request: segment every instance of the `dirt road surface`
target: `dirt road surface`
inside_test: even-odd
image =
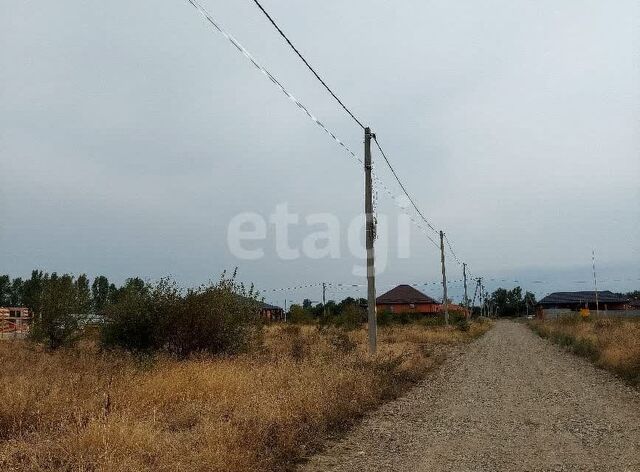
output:
[[[409,471],[426,472],[453,471],[640,471],[640,394],[610,374],[536,336],[526,326],[508,321],[499,321],[491,331],[447,360],[443,367],[403,397],[387,404],[367,417],[345,437],[300,467],[303,472],[336,472]]]

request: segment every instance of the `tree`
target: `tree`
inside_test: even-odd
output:
[[[95,278],[91,286],[92,306],[95,313],[102,313],[110,301],[114,291],[116,290],[113,284],[110,285],[107,277],[101,275]]]
[[[24,288],[22,279],[18,277],[18,278],[13,279],[11,284],[9,304],[12,306],[23,306],[23,292]]]
[[[537,303],[536,298],[534,293],[527,291],[524,296],[523,299],[523,303],[525,307],[525,311],[527,306],[529,310],[532,310],[535,306]]]
[[[304,309],[301,305],[296,304],[292,304],[290,307],[288,317],[288,321],[292,323],[309,324],[314,322],[314,317],[309,310]]]
[[[118,303],[121,296],[127,291],[142,293],[147,289],[145,282],[139,277],[132,278],[128,278],[123,286],[117,289],[112,283],[110,286],[109,303]]]
[[[526,292],[523,298],[522,287],[518,286],[510,290],[499,288],[494,291],[488,301],[490,305],[496,307],[498,316],[515,316],[523,314],[527,311],[527,306],[532,307],[536,304],[535,295],[530,292]]]
[[[33,270],[30,279],[25,280],[22,287],[22,304],[31,310],[34,314],[39,314],[41,310],[41,301],[45,280],[45,276],[43,272],[38,270]]]
[[[148,351],[160,348],[162,342],[158,333],[159,327],[158,313],[153,304],[153,298],[147,289],[140,290],[131,284],[120,288],[114,294],[114,301],[105,308],[105,323],[101,329],[101,341],[104,346],[115,346],[134,351]]]
[[[73,276],[66,274],[59,276],[55,272],[50,275],[46,274],[41,277],[36,277],[43,286],[37,303],[39,316],[35,318],[31,335],[34,340],[44,342],[49,348],[54,349],[73,343],[76,339],[83,320],[81,314],[90,301],[87,295],[88,291],[88,281],[83,280],[75,280]]]
[[[634,290],[636,291],[631,291],[624,294],[621,294],[624,296],[628,298],[636,300],[640,299],[640,290]]]
[[[91,309],[91,294],[89,280],[85,273],[78,277],[74,283],[76,291],[78,313],[87,315]]]
[[[11,296],[11,280],[9,275],[0,275],[0,306],[6,306],[10,305],[9,300]]]

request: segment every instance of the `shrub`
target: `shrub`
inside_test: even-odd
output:
[[[218,284],[191,290],[171,310],[162,317],[164,346],[168,351],[181,357],[185,357],[196,352],[235,354],[246,351],[258,339],[261,323],[259,312],[259,303],[253,290],[246,291],[242,285],[235,282],[235,276],[227,279],[223,276]]]
[[[208,285],[183,293],[171,279],[164,279],[152,286],[131,286],[119,294],[118,301],[107,310],[105,323],[102,328],[102,342],[104,346],[120,347],[132,351],[151,351],[162,350],[180,357],[185,357],[198,352],[234,354],[247,350],[252,343],[258,340],[261,324],[257,294],[236,282],[235,273],[229,278],[224,274],[218,283]]]
[[[386,326],[390,325],[395,322],[394,321],[394,316],[392,312],[388,310],[384,310],[377,312],[377,322],[379,326]]]
[[[312,314],[306,309],[299,305],[293,304],[290,309],[288,316],[288,322],[296,324],[312,324],[316,321]]]
[[[344,353],[349,353],[355,350],[358,344],[350,337],[348,333],[338,330],[330,330],[326,332],[330,345],[334,348],[339,352]]]
[[[462,319],[456,323],[456,328],[459,330],[464,332],[469,331],[470,327],[470,323],[465,319]]]
[[[334,322],[335,325],[344,329],[351,330],[358,328],[366,321],[366,313],[364,309],[355,304],[346,305],[339,316],[335,317]]]
[[[444,315],[427,315],[418,319],[418,324],[427,327],[443,326],[445,324]]]
[[[106,309],[105,322],[101,328],[101,341],[104,346],[115,346],[134,351],[147,351],[157,349],[161,346],[162,341],[159,334],[160,318],[155,306],[153,297],[147,287],[128,286],[124,288],[118,297],[118,301]]]

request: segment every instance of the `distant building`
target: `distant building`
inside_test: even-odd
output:
[[[267,321],[284,321],[285,316],[284,315],[284,310],[280,307],[266,303],[262,302],[260,305],[260,313],[263,319]]]
[[[610,312],[617,312],[617,314],[624,315],[626,311],[632,308],[628,298],[615,294],[610,291],[598,291],[596,304],[596,291],[579,291],[577,292],[555,292],[541,299],[537,305],[537,312],[539,317],[548,318],[554,318],[559,316],[575,314],[581,311],[595,312],[597,305],[601,313]]]
[[[0,307],[0,333],[28,333],[32,318],[30,309],[23,307]]]
[[[409,285],[400,285],[380,296],[376,300],[376,307],[378,312],[388,311],[392,313],[407,313],[430,314],[438,314],[441,310],[441,304],[432,298],[426,295]]]

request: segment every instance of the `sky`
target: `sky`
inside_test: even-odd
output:
[[[363,285],[367,280],[353,268],[362,265],[361,253],[349,250],[349,226],[363,211],[363,166],[333,141],[184,0],[25,2],[0,2],[0,272],[25,277],[32,269],[106,276],[118,283],[133,275],[153,280],[170,275],[186,286],[200,284],[238,266],[238,279],[256,284],[268,301],[281,304],[322,296],[317,284],[330,283],[328,298],[365,294],[364,286],[336,289],[337,283]],[[472,276],[484,276],[488,290],[519,285],[540,295],[557,290],[588,290],[593,288],[592,253],[595,249],[599,289],[622,290],[640,288],[640,5],[637,1],[543,0],[309,1],[262,0],[264,6],[355,115],[372,128],[401,179],[432,226],[445,231],[459,260],[468,263]],[[203,4],[248,50],[358,156],[363,156],[363,133],[303,65],[251,1],[206,0]],[[402,229],[402,210],[378,186],[376,208],[380,225],[376,249],[379,258],[378,294],[400,283],[420,283],[430,296],[441,297],[439,251],[420,228]],[[300,221],[289,228],[286,244],[304,253],[304,243],[323,226],[306,222],[327,213],[337,224],[338,256],[282,258],[272,217],[283,206]],[[250,260],[239,257],[228,242],[233,219],[248,213],[265,220],[263,239],[244,241],[242,247],[262,251],[263,257]],[[447,274],[453,299],[462,297],[461,268],[447,252]],[[374,148],[374,167],[395,198],[402,192]]]

